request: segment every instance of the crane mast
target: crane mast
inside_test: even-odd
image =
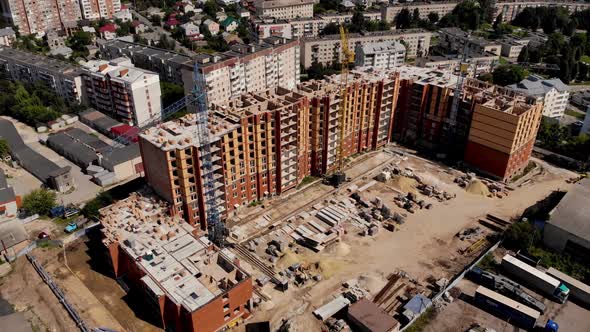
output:
[[[340,62],[341,66],[340,91],[340,103],[338,113],[338,147],[336,157],[336,171],[331,177],[331,182],[336,188],[347,179],[343,169],[344,167],[344,140],[346,133],[348,114],[348,76],[349,72],[348,65],[354,61],[354,53],[349,49],[348,30],[342,25],[340,25],[341,53],[341,58]]]

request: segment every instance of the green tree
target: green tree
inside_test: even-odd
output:
[[[30,215],[34,214],[38,214],[43,216],[47,216],[52,208],[56,206],[56,193],[47,189],[37,189],[24,196],[22,203],[22,207],[25,212]]]
[[[407,8],[403,8],[397,15],[395,18],[395,24],[397,29],[405,29],[410,27],[412,23],[412,18],[410,13],[408,9]]]
[[[504,65],[497,66],[494,70],[492,74],[493,79],[493,83],[499,85],[504,86],[512,84],[519,82],[525,78],[527,74],[525,70],[521,66],[515,65],[506,64]]]
[[[174,50],[176,46],[176,44],[174,40],[170,38],[168,38],[165,34],[161,34],[158,43],[158,47],[165,49],[172,50]]]
[[[0,158],[3,158],[9,155],[10,151],[9,145],[8,144],[6,140],[2,139],[0,139]]]
[[[216,16],[216,13],[221,10],[221,8],[217,3],[215,0],[207,0],[204,5],[203,8],[203,12],[213,18],[217,17]]]
[[[439,14],[436,12],[430,12],[428,15],[428,19],[430,23],[434,24],[438,22],[440,18],[439,19]]]
[[[184,88],[180,85],[172,83],[166,82],[160,82],[161,91],[162,107],[166,107],[179,100],[184,96]]]
[[[81,211],[82,215],[90,219],[98,219],[100,216],[99,210],[104,207],[108,206],[114,202],[112,195],[108,192],[100,192],[96,197],[85,204]]]
[[[505,238],[503,244],[507,247],[513,249],[523,249],[525,250],[534,245],[538,243],[540,239],[540,233],[534,226],[531,222],[525,221],[520,221],[512,224],[505,234]]]
[[[528,46],[524,46],[519,54],[517,61],[520,62],[529,62],[529,48]]]
[[[321,30],[320,35],[320,36],[327,35],[332,35],[339,34],[339,25],[335,23],[332,22],[328,24]]]

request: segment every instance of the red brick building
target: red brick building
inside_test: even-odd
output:
[[[145,302],[164,329],[172,331],[205,332],[213,332],[228,326],[234,326],[250,315],[252,291],[252,279],[240,266],[240,262],[234,254],[225,249],[219,250],[204,237],[198,238],[195,234],[199,231],[180,218],[168,216],[166,204],[145,193],[136,194],[101,210],[101,220],[103,236],[103,243],[107,249],[115,277],[122,278],[133,287],[142,291]]]

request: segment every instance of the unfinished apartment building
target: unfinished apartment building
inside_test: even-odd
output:
[[[513,91],[476,80],[467,80],[465,86],[465,94],[471,98],[475,106],[464,156],[464,161],[489,176],[506,181],[522,171],[528,165],[541,119],[543,107],[542,103]]]
[[[232,130],[221,137],[222,145],[222,156],[226,188],[227,210],[231,211],[250,202],[260,200],[271,195],[280,194],[296,186],[309,172],[309,152],[308,145],[309,109],[307,100],[304,96],[282,88],[278,88],[260,93],[245,94],[222,105],[213,105],[214,115],[236,124]]]
[[[310,158],[311,175],[323,175],[335,170],[337,154],[340,144],[343,145],[343,158],[347,158],[355,154],[373,150],[387,143],[391,138],[391,129],[394,118],[399,86],[399,79],[397,74],[392,71],[373,72],[365,71],[351,71],[347,85],[346,112],[344,116],[344,123],[340,124],[339,117],[339,110],[344,105],[341,97],[342,87],[340,76],[336,75],[323,80],[313,80],[300,84],[299,92],[306,95],[310,101],[310,122],[309,126]],[[343,139],[340,143],[340,137],[341,124],[343,128]]]
[[[157,199],[149,191],[141,191],[100,210],[100,221],[102,225],[103,244],[106,248],[115,278],[122,278],[128,285],[142,293],[144,303],[160,326],[167,331],[212,332],[222,330],[248,317],[252,308],[251,299],[253,290],[251,276],[241,268],[239,259],[227,249],[218,250],[206,237],[197,237],[195,228],[177,216],[168,216],[169,205]]]
[[[260,93],[245,94],[224,104],[213,104],[209,112],[210,150],[215,182],[214,188],[217,206],[223,217],[240,206],[283,192],[296,186],[309,172],[308,133],[308,102],[304,96],[282,88],[278,88]],[[178,120],[167,122],[145,131],[139,139],[142,156],[145,163],[145,173],[149,184],[159,195],[172,204],[172,214],[183,216],[191,224],[200,224],[203,230],[207,229],[202,177],[202,148],[196,136],[195,116],[190,114]]]
[[[215,203],[220,214],[224,216],[226,211],[223,167],[221,157],[221,136],[230,130],[233,124],[210,114],[210,148],[206,151],[200,143],[197,133],[197,118],[195,114],[189,114],[178,120],[167,122],[148,129],[141,135],[139,141],[141,153],[145,167],[145,175],[149,184],[159,196],[171,204],[171,214],[181,216],[191,225],[199,224],[202,230],[207,229],[203,180],[205,175],[203,167],[203,158],[205,153],[209,153],[212,166],[208,171],[213,172],[214,186]]]

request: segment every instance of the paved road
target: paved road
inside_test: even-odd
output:
[[[158,36],[162,34],[166,35],[170,39],[174,40],[171,36],[171,33],[160,26],[155,25],[147,18],[143,16],[131,8],[131,12],[134,17],[142,23],[144,24],[154,31]],[[175,51],[181,50],[187,55],[194,56],[198,54],[189,49],[183,46],[177,41],[175,39],[176,48]]]

